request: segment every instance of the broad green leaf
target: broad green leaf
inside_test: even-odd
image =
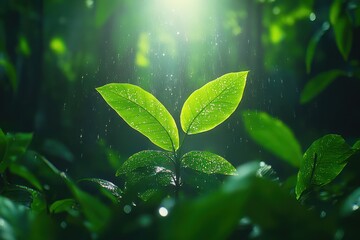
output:
[[[32,139],[32,134],[28,133],[24,133],[10,134],[9,133],[6,135],[7,141],[7,149],[4,156],[2,161],[0,163],[0,173],[4,172],[6,168],[7,168],[11,161],[15,161],[22,156],[26,151]]]
[[[167,110],[153,95],[139,87],[134,85],[123,83],[111,83],[96,89],[102,96],[105,100],[130,126],[144,135],[152,142],[156,145],[168,151],[176,151],[179,147],[179,139],[177,126],[172,116]]]
[[[168,152],[149,150],[144,150],[133,155],[127,160],[124,163],[117,171],[116,176],[117,176],[131,172],[139,168],[147,167],[152,168],[164,168],[170,169],[173,164],[172,161],[171,154],[167,153]]]
[[[99,187],[100,185],[101,189],[105,190],[105,191],[110,193],[113,197],[115,197],[117,201],[121,198],[122,190],[117,186],[113,183],[109,181],[101,179],[95,178],[86,178],[84,179],[79,180],[82,181],[86,181],[96,183]]]
[[[185,102],[182,108],[180,117],[181,127],[186,134],[195,134],[207,131],[212,129],[223,122],[235,111],[241,100],[246,83],[246,78],[249,71],[242,71],[244,72],[228,73],[208,83],[191,94]]]
[[[127,173],[126,176],[126,187],[130,187],[134,189],[135,188],[139,190],[144,189],[155,188],[159,188],[167,186],[173,184],[173,174],[170,170],[162,168],[143,168]]]
[[[343,169],[347,163],[347,161],[356,151],[351,148],[340,135],[329,134],[313,142],[304,155],[302,165],[298,173],[296,188],[295,190],[297,198],[300,198],[302,193],[306,190],[314,186],[321,186],[330,183]]]
[[[185,154],[181,159],[181,163],[183,167],[187,168],[191,168],[198,171],[208,174],[216,174],[233,175],[236,173],[236,169],[225,159],[220,156],[210,152],[198,151],[192,151]]]
[[[310,73],[311,71],[311,66],[315,52],[317,46],[322,36],[327,32],[330,27],[329,23],[328,22],[324,22],[321,28],[315,34],[311,39],[308,45],[306,52],[306,69],[307,73]]]
[[[296,167],[300,167],[302,159],[302,152],[301,147],[293,133],[290,128],[281,121],[275,118],[264,112],[250,111],[245,111],[242,115],[246,130],[254,141],[278,157]]]
[[[300,104],[304,104],[309,102],[318,95],[337,78],[342,76],[346,76],[346,73],[340,70],[335,69],[333,70],[327,71],[319,74],[308,81],[305,86],[300,96]]]
[[[335,0],[331,6],[330,11],[330,21],[333,26],[337,46],[344,59],[347,60],[352,47],[353,35],[351,22],[346,12],[346,7],[344,6],[344,2],[341,0]]]
[[[51,204],[49,209],[50,213],[56,213],[67,212],[71,212],[72,210],[77,208],[77,202],[73,199],[63,199],[61,200],[55,201],[55,202]]]

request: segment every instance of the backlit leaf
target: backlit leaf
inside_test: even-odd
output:
[[[302,152],[301,147],[293,133],[288,126],[287,126],[280,120],[275,118],[264,112],[250,111],[245,111],[242,115],[246,130],[254,141],[278,157],[296,167],[300,167],[302,159]]]
[[[340,135],[329,134],[313,142],[304,155],[302,165],[298,173],[297,180],[296,189],[295,189],[297,198],[300,198],[303,192],[313,186],[321,186],[329,183],[340,173],[347,163],[347,160],[357,151],[350,147]]]
[[[177,150],[179,146],[179,139],[177,126],[172,116],[167,110],[153,95],[139,87],[134,85],[123,83],[111,83],[96,89],[102,96],[105,100],[130,126],[144,135],[152,142],[156,145],[166,150],[171,151]]]
[[[346,7],[344,6],[344,2],[341,0],[335,0],[331,6],[330,11],[330,21],[332,25],[334,30],[336,43],[339,50],[345,60],[347,60],[352,47],[353,35],[351,22],[346,12]]]
[[[183,167],[187,168],[191,168],[198,171],[208,174],[216,174],[233,175],[236,173],[236,169],[225,159],[220,156],[210,152],[198,151],[192,151],[185,154],[181,159],[181,163]]]
[[[228,73],[208,83],[191,94],[185,102],[181,111],[180,120],[183,131],[187,134],[195,134],[211,130],[223,122],[235,111],[241,100],[246,83],[246,78],[249,71],[242,71],[244,72]]]
[[[333,70],[327,71],[319,74],[307,82],[300,96],[300,104],[304,104],[309,102],[319,94],[337,78],[341,76],[346,76],[346,73],[340,70],[335,69]]]
[[[156,168],[160,168],[164,167],[169,168],[172,166],[172,161],[171,156],[169,153],[160,151],[149,150],[145,150],[137,153],[133,155],[127,160],[124,163],[118,170],[116,174],[117,176],[131,172],[139,168],[145,167]]]

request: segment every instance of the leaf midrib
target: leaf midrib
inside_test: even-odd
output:
[[[162,125],[160,121],[145,108],[140,105],[134,101],[121,95],[113,90],[108,91],[111,92],[116,95],[117,95],[126,100],[127,100],[132,103],[138,106],[146,112],[159,123],[159,124],[166,133],[170,140],[172,149],[173,149],[174,152],[175,150],[175,149],[173,141],[169,133],[166,128]]]
[[[187,135],[191,127],[195,120],[205,109],[206,108],[226,90],[229,88],[227,87],[225,88],[213,99],[202,108],[196,115],[191,122],[186,132],[186,136]],[[207,93],[208,95],[208,92]]]

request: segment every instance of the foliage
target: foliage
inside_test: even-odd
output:
[[[155,181],[166,181],[159,185],[162,187],[171,185],[175,185],[175,194],[178,196],[182,182],[182,178],[181,173],[183,168],[188,168],[208,174],[223,174],[230,175],[234,173],[235,169],[227,160],[213,153],[196,151],[191,152],[181,155],[182,145],[179,145],[178,129],[174,120],[170,114],[162,104],[152,95],[139,87],[130,84],[118,83],[112,83],[96,89],[111,107],[132,127],[147,137],[156,145],[163,149],[172,152],[150,151],[144,151],[134,154],[121,166],[116,175],[126,174],[127,178],[137,181],[143,181],[146,176],[159,176],[164,175]],[[191,94],[185,102],[181,110],[180,121],[182,129],[186,135],[191,134],[195,134],[208,131],[225,121],[236,109],[242,98],[248,72],[239,72],[226,74],[210,82]],[[136,175],[146,173],[140,177],[134,177],[134,171]],[[141,168],[146,170],[141,172]],[[168,179],[164,176],[170,176]]]

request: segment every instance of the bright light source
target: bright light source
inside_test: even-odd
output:
[[[168,211],[165,207],[161,207],[160,209],[159,207],[159,212],[160,216],[165,217],[168,215]]]

